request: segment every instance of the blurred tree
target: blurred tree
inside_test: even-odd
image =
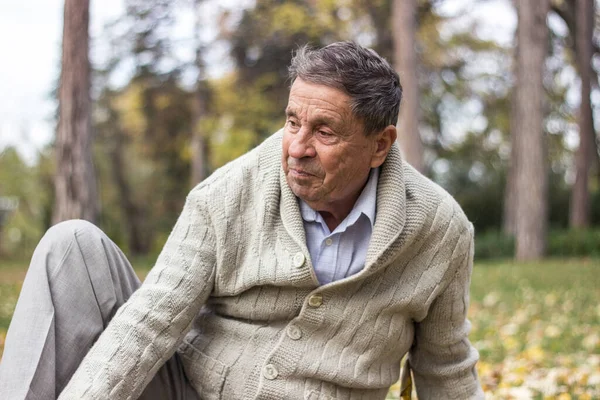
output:
[[[130,190],[132,203],[139,210],[140,218],[130,221],[139,223],[145,242],[153,246],[156,240],[162,241],[162,235],[169,232],[181,210],[189,189],[190,175],[190,163],[189,148],[192,118],[190,93],[179,87],[176,81],[169,80],[150,88],[148,81],[135,79],[126,87],[115,94],[112,105],[119,115],[117,130],[113,131],[121,143],[120,147],[124,157],[124,173],[131,186]]]
[[[55,177],[55,207],[53,217],[53,223],[68,219],[80,218],[95,222],[98,210],[97,203],[96,181],[92,157],[91,107],[90,88],[90,66],[88,57],[89,45],[89,0],[65,0],[63,38],[62,65],[59,94],[59,118],[57,136],[55,145],[57,161],[57,169]]]
[[[572,65],[579,69],[578,63],[580,59],[579,53],[580,46],[577,44],[578,36],[582,34],[582,27],[586,25],[579,26],[577,10],[581,8],[577,0],[552,0],[551,5],[552,11],[563,20],[567,28],[567,35],[562,46],[567,47],[572,51],[573,55],[567,62],[567,66]],[[597,0],[593,0],[585,7],[592,7],[590,11],[592,20],[591,32],[590,33],[592,38],[591,45],[592,50],[590,66],[590,72],[592,76],[590,80],[591,87],[598,89],[598,72],[594,65],[600,65],[593,62],[594,58],[600,56],[600,48],[594,39],[595,33],[599,31],[600,27],[600,18],[597,18],[596,12],[597,6]],[[596,134],[592,130],[592,141],[596,143],[595,147],[590,148],[592,168],[596,167],[597,174],[600,179],[600,144],[596,139]],[[585,3],[580,4],[585,5]]]
[[[589,179],[594,155],[597,151],[593,122],[591,98],[591,85],[593,72],[592,67],[593,45],[594,0],[577,0],[574,5],[576,17],[575,32],[575,44],[577,65],[581,82],[581,101],[579,109],[579,146],[575,155],[576,178],[573,186],[570,207],[570,226],[576,228],[583,228],[590,225],[590,202]]]
[[[134,69],[133,76],[124,92],[130,102],[123,116],[124,132],[132,137],[132,144],[139,151],[138,155],[147,157],[153,167],[152,180],[146,183],[149,187],[149,193],[154,191],[157,195],[149,199],[147,195],[139,195],[139,201],[143,204],[144,216],[152,215],[154,232],[162,232],[170,230],[180,212],[189,189],[190,175],[190,163],[189,150],[192,120],[190,102],[190,93],[180,86],[182,64],[174,55],[169,33],[173,24],[176,2],[169,0],[126,0],[127,12],[125,17],[130,20],[129,28],[125,34],[125,41],[129,43]],[[125,107],[127,102],[123,97],[121,105]]]
[[[110,57],[102,71],[98,71],[96,82],[99,95],[96,105],[95,120],[99,133],[98,153],[101,159],[102,200],[107,206],[102,215],[103,227],[115,241],[121,241],[131,253],[141,254],[160,249],[181,210],[190,186],[191,167],[192,109],[192,93],[181,85],[181,73],[186,66],[174,55],[170,32],[173,23],[176,2],[161,0],[142,1],[138,0],[126,0],[126,13],[104,32],[110,38]],[[110,86],[113,76],[123,74],[123,70],[130,71],[129,79],[115,88]]]
[[[550,0],[542,0],[535,3],[525,0],[517,0],[518,20],[518,40],[516,93],[516,106],[519,111],[513,143],[513,148],[518,147],[516,165],[517,169],[516,194],[516,259],[521,260],[538,259],[544,255],[546,243],[547,217],[547,191],[548,173],[546,159],[546,145],[544,136],[543,121],[544,92],[543,83],[544,62],[547,52],[548,29],[546,23]]]
[[[122,232],[115,232],[107,226],[112,239],[118,243],[121,237],[125,237],[128,251],[133,255],[149,253],[151,246],[148,230],[149,226],[143,207],[135,199],[134,187],[130,181],[132,167],[127,162],[127,151],[130,147],[130,139],[124,131],[122,118],[114,103],[118,103],[118,94],[105,87],[104,91],[98,99],[97,108],[102,111],[103,117],[96,120],[99,142],[102,147],[101,154],[106,159],[105,165],[100,166],[100,179],[103,189],[101,196],[104,204],[115,205],[109,210],[103,210],[102,217],[103,222],[107,222],[108,213],[119,211],[116,217],[120,222],[117,228]],[[110,189],[114,185],[114,192]],[[102,169],[107,169],[106,174]]]
[[[518,129],[518,122],[520,119],[517,96],[519,91],[513,87],[511,91],[510,120],[510,139],[511,147],[510,158],[504,191],[502,230],[506,235],[514,237],[516,235],[517,217],[516,213],[517,207],[517,175],[519,170],[518,165],[521,156],[517,153],[522,149],[516,145],[516,137]],[[518,77],[520,74],[518,68],[522,65],[518,62],[513,63],[513,76]],[[513,59],[517,60],[520,49],[518,39],[514,50]],[[519,38],[519,24],[517,24],[515,37]]]
[[[416,0],[394,0],[392,10],[394,50],[394,65],[400,76],[403,92],[403,99],[398,122],[398,141],[404,157],[411,165],[421,172],[425,173],[425,165],[423,151],[423,146],[419,131],[420,108],[419,97],[419,84],[417,75],[416,30],[416,13],[417,9]]]
[[[194,29],[196,53],[195,58],[195,66],[197,71],[197,75],[192,107],[193,123],[191,145],[191,185],[194,186],[199,183],[208,176],[209,158],[209,147],[208,143],[209,137],[208,133],[202,129],[204,120],[207,116],[208,112],[209,93],[203,55],[203,45],[201,40],[202,24],[202,4],[205,0],[194,0],[195,20]]]
[[[511,73],[506,68],[512,49],[477,34],[483,27],[466,16],[471,10],[469,4],[450,13],[442,9],[443,2],[418,2],[419,25],[416,38],[416,45],[419,63],[419,83],[421,119],[420,131],[425,147],[425,161],[432,179],[439,183],[455,197],[473,222],[478,233],[492,229],[500,229],[502,218],[502,195],[508,162],[510,93],[513,82]]]
[[[393,16],[392,8],[395,0],[354,0],[354,6],[356,9],[355,15],[365,14],[369,16],[374,36],[372,47],[376,52],[389,61],[393,63],[394,57],[394,32],[393,23],[397,20]],[[415,14],[415,23],[419,21]]]
[[[292,0],[283,2],[278,0],[257,0],[253,8],[244,11],[243,15],[235,31],[230,33],[231,54],[236,66],[236,74],[231,78],[236,80],[236,92],[243,104],[239,110],[232,109],[230,123],[233,128],[249,130],[255,137],[251,145],[256,145],[273,132],[283,126],[283,112],[287,103],[288,91],[287,71],[293,52],[299,45],[306,44],[319,47],[338,40],[351,38],[344,35],[348,21],[344,22],[339,17],[339,11],[343,6],[334,1],[318,0]]]
[[[576,228],[589,226],[593,220],[592,209],[593,203],[591,199],[594,194],[590,192],[594,186],[597,188],[590,179],[595,169],[597,178],[600,178],[600,154],[593,122],[593,106],[591,99],[593,90],[598,90],[597,71],[594,70],[594,57],[600,55],[600,49],[593,39],[594,32],[599,30],[597,25],[600,21],[596,15],[596,1],[564,0],[553,0],[551,4],[552,10],[564,23],[567,28],[563,38],[558,43],[571,52],[565,61],[565,68],[574,67],[578,72],[580,80],[579,88],[581,101],[578,108],[572,111],[572,118],[577,120],[577,129],[568,129],[578,131],[579,143],[571,168],[574,170],[575,180],[570,192],[571,196],[569,203],[569,226]],[[567,99],[563,98],[563,108],[571,111]]]

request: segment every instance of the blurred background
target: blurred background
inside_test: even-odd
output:
[[[600,3],[594,0],[138,0],[31,0],[0,3],[0,32],[5,62],[0,63],[0,252],[0,353],[31,253],[48,226],[68,218],[85,218],[97,224],[123,249],[142,278],[152,266],[180,212],[187,193],[215,169],[251,149],[283,125],[288,92],[287,67],[295,48],[306,43],[319,47],[338,40],[352,40],[372,48],[390,61],[399,72],[404,90],[399,126],[399,143],[406,160],[457,198],[477,231],[470,315],[473,326],[471,340],[480,352],[479,374],[488,399],[600,399],[600,167],[597,128],[600,123]],[[392,388],[389,399],[399,398],[397,387]]]

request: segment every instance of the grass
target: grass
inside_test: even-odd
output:
[[[550,259],[542,262],[521,264],[510,261],[489,261],[476,263],[472,278],[469,318],[472,323],[471,341],[480,353],[481,359],[478,365],[479,376],[487,399],[576,399],[583,400],[600,398],[600,259]],[[28,262],[0,260],[0,355],[2,351],[4,339]],[[133,259],[138,275],[145,276],[151,259]],[[388,399],[398,399],[398,389],[395,385],[390,392]]]
[[[491,262],[478,264],[473,272],[471,292],[472,299],[469,314],[473,327],[470,339],[479,351],[482,359],[477,368],[485,390],[500,399],[516,398],[550,399],[585,399],[600,398],[600,259],[550,259],[539,263],[521,264],[510,262]]]

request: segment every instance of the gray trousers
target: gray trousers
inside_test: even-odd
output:
[[[42,239],[35,251],[21,291],[7,335],[3,357],[0,363],[0,400],[41,400],[56,399],[86,354],[119,308],[141,284],[129,262],[117,246],[98,228],[86,221],[75,220],[61,223],[51,228]],[[187,380],[177,353],[159,370],[139,399],[150,400],[168,399],[185,400],[197,400],[198,396]]]

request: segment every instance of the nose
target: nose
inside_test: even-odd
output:
[[[314,157],[316,154],[316,152],[313,141],[314,139],[308,128],[301,127],[298,132],[294,134],[288,150],[289,156],[294,158],[299,159],[307,157]]]

